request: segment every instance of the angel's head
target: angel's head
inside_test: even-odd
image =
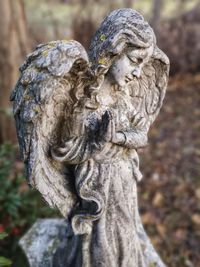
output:
[[[126,8],[112,11],[103,21],[100,27],[97,31],[91,43],[89,56],[96,74],[103,73],[112,77],[115,82],[122,86],[124,85],[135,77],[139,79],[143,68],[153,57],[154,59],[157,50],[156,39],[153,31],[149,24],[147,23],[139,13],[132,9]]]
[[[108,74],[114,83],[115,83],[122,87],[124,86],[131,81],[136,78],[140,78],[141,76],[143,67],[149,62],[153,53],[153,45],[149,46],[151,47],[143,48],[144,49],[136,48],[127,48],[127,51],[121,55],[115,58],[108,72]]]

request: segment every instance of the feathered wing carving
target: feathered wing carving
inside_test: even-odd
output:
[[[49,155],[49,148],[59,142],[62,138],[64,122],[73,104],[73,100],[70,97],[70,90],[76,86],[80,73],[88,68],[88,58],[85,50],[82,45],[75,41],[58,41],[40,45],[36,48],[34,52],[29,55],[20,69],[21,75],[11,95],[11,99],[14,103],[14,114],[16,121],[16,126],[21,153],[26,167],[26,174],[30,185],[38,189],[50,206],[54,206],[58,208],[63,216],[67,216],[76,202],[76,196],[73,191],[73,176],[70,175],[70,171],[58,162],[54,161]]]
[[[167,87],[169,72],[169,60],[165,54],[156,46],[153,54],[150,60],[146,66],[144,66],[142,74],[141,79],[137,79],[132,83],[130,85],[130,93],[132,97],[132,100],[136,110],[134,118],[132,122],[133,127],[144,129],[148,133],[149,128],[156,118],[159,112],[163,102],[165,95]]]
[[[146,111],[149,116],[150,124],[152,124],[156,118],[161,108],[166,91],[168,82],[169,70],[169,60],[167,56],[156,46],[152,57],[152,64],[151,68],[153,68],[151,75],[146,75],[148,78],[149,85],[148,89],[149,89],[146,96]]]

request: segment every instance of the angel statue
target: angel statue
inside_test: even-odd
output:
[[[29,55],[20,69],[21,75],[11,96],[13,102],[18,138],[29,184],[40,191],[45,200],[52,206],[57,207],[68,222],[67,231],[68,236],[64,258],[65,266],[70,267],[136,267],[165,266],[159,258],[146,235],[141,223],[138,211],[137,194],[137,183],[142,177],[139,167],[137,149],[146,146],[148,141],[148,130],[160,111],[167,86],[169,67],[169,61],[166,55],[157,47],[154,33],[152,29],[139,13],[134,10],[125,8],[113,11],[104,19],[92,40],[88,54],[80,43],[76,41],[56,41],[40,45]],[[61,266],[57,263],[56,267]]]

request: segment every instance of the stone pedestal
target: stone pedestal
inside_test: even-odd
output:
[[[64,219],[38,219],[32,227],[22,238],[19,243],[25,254],[28,260],[30,267],[68,267],[66,264],[67,260],[65,255],[69,255],[68,250],[73,248],[67,248],[67,241],[71,236],[71,231],[69,226]],[[151,267],[166,267],[154,249],[142,226],[142,224],[138,222],[139,224],[138,233],[143,250],[146,266]]]
[[[62,242],[65,243],[64,241],[67,237],[66,233],[67,225],[64,219],[38,219],[36,223],[32,227],[25,235],[20,241],[20,245],[25,253],[29,263],[30,267],[51,267],[55,266],[54,264],[56,253]]]

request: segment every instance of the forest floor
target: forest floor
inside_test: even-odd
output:
[[[179,75],[170,79],[167,94],[161,111],[153,127],[150,131],[149,140],[149,146],[140,152],[141,163],[141,169],[143,173],[143,179],[139,187],[139,196],[140,210],[145,227],[154,245],[166,264],[170,267],[195,267],[200,266],[200,171],[200,74],[193,75],[189,74],[185,75]]]

